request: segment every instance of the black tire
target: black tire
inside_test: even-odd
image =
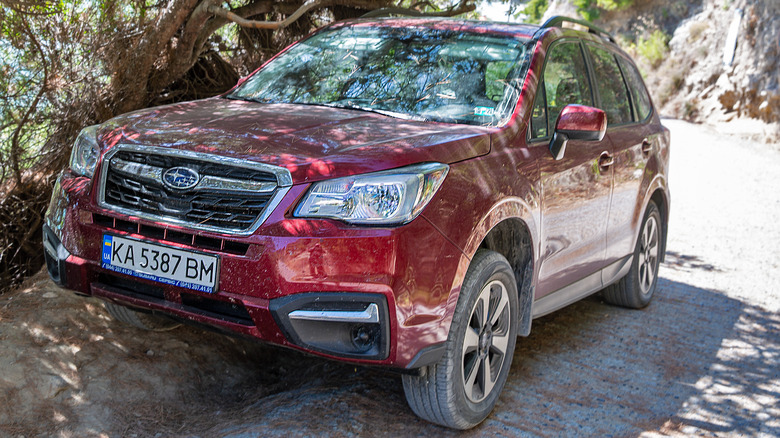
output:
[[[467,272],[454,313],[444,355],[440,361],[427,367],[419,376],[407,375],[401,376],[407,400],[411,408],[418,416],[431,422],[455,429],[469,429],[479,424],[491,413],[506,381],[510,369],[517,336],[518,301],[517,286],[512,268],[503,256],[491,251],[481,250],[476,253]],[[486,373],[497,376],[494,382],[490,376],[485,379]],[[471,377],[471,383],[467,382],[464,376]],[[480,319],[485,320],[489,323],[484,325]],[[467,347],[467,331],[470,339]]]
[[[164,316],[141,312],[110,302],[104,302],[104,306],[109,314],[115,319],[122,322],[136,327],[142,329],[150,331],[168,331],[178,327],[182,324]]]
[[[604,289],[603,296],[606,301],[612,304],[635,309],[645,308],[650,302],[656,289],[660,264],[662,244],[662,225],[660,213],[655,203],[649,202],[642,223],[636,245],[631,266],[628,274],[617,282]]]

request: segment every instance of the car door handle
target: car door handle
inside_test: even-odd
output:
[[[603,152],[600,157],[599,160],[599,166],[602,168],[606,168],[613,165],[615,161],[613,157],[606,152]]]
[[[643,153],[650,153],[652,149],[652,144],[646,137],[642,142],[642,146],[641,148]]]

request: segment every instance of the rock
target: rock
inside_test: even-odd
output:
[[[46,374],[41,377],[42,382],[39,386],[39,390],[41,391],[41,397],[45,399],[52,399],[56,397],[69,389],[69,385],[61,376],[53,374]]]
[[[738,96],[735,91],[726,91],[719,96],[718,99],[721,104],[726,111],[727,112],[733,111],[737,108],[739,103]]]

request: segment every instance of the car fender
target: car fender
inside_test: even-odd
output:
[[[460,246],[462,254],[449,296],[447,300],[445,316],[441,323],[441,327],[445,332],[449,332],[452,316],[460,294],[460,288],[463,283],[471,261],[487,236],[498,226],[507,220],[517,220],[525,226],[528,232],[532,251],[531,264],[520,268],[523,277],[522,283],[517,286],[526,292],[525,300],[521,297],[521,318],[522,324],[519,331],[520,335],[527,335],[530,330],[531,303],[533,299],[533,287],[536,283],[538,268],[535,262],[538,258],[538,209],[522,197],[510,196],[497,201],[481,216],[469,234],[468,239]],[[536,198],[531,199],[537,205]]]
[[[665,251],[668,225],[668,218],[670,203],[670,198],[666,175],[658,173],[647,179],[647,183],[643,182],[642,186],[643,188],[641,193],[643,193],[642,202],[637,204],[632,226],[636,230],[632,243],[634,248],[639,237],[639,230],[641,226],[641,222],[646,212],[647,208],[655,193],[659,191],[663,194],[662,199],[663,205],[657,205],[661,211],[663,224],[662,251],[662,260]]]

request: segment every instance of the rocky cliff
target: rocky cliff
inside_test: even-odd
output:
[[[664,115],[717,125],[723,132],[750,133],[767,141],[780,141],[780,27],[780,0],[635,0],[625,7],[614,10],[597,9],[595,23],[611,32],[638,63],[656,104]],[[584,1],[570,0],[552,0],[544,18],[554,15],[566,15],[579,18],[580,10],[574,5]],[[615,4],[609,1],[596,0],[592,4]]]

